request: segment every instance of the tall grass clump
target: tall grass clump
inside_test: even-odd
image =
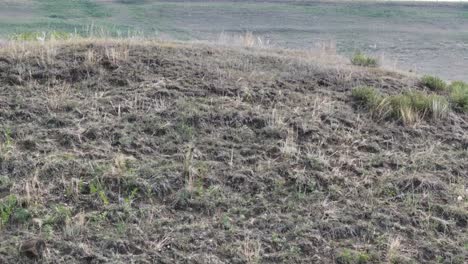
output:
[[[353,98],[357,100],[357,101],[366,105],[370,107],[374,107],[378,105],[384,97],[373,87],[367,86],[362,86],[356,88],[352,90],[352,94]]]
[[[366,86],[362,86],[356,88],[352,90],[352,97],[362,105],[366,106],[373,116],[379,118],[384,118],[388,116],[390,112],[388,99],[373,87]]]
[[[468,84],[460,81],[457,81],[452,83],[449,87],[449,97],[452,103],[457,110],[462,110],[460,111],[468,112]]]
[[[448,100],[442,96],[434,94],[428,94],[418,91],[405,91],[399,94],[390,96],[385,96],[381,94],[373,87],[358,87],[352,90],[352,95],[355,100],[367,107],[373,116],[384,119],[385,118],[395,118],[400,120],[405,124],[414,124],[424,118],[429,117],[436,119],[440,119],[446,116],[446,115],[450,109]]]
[[[377,67],[378,65],[378,61],[377,59],[364,54],[360,52],[358,52],[352,57],[351,62],[354,65],[368,67]]]
[[[445,97],[434,94],[428,94],[418,91],[405,91],[400,94],[389,97],[393,116],[402,120],[406,124],[412,124],[426,117],[431,117],[435,119],[443,118],[449,112],[449,102]]]
[[[430,94],[429,99],[431,103],[430,107],[430,111],[432,118],[436,119],[440,119],[446,117],[446,116],[450,110],[450,106],[449,102],[445,97],[437,95],[431,95]]]
[[[421,83],[425,86],[434,91],[442,91],[446,90],[447,86],[446,82],[443,80],[439,78],[434,76],[430,76],[426,75],[421,79]]]

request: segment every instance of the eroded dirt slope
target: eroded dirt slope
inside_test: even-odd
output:
[[[20,48],[4,47],[0,52],[0,206],[2,214],[0,248],[0,263],[130,263],[366,263],[463,263],[467,256],[468,118],[466,114],[452,113],[444,120],[422,122],[413,126],[403,126],[400,122],[377,121],[352,101],[351,89],[358,85],[374,85],[387,94],[417,86],[415,79],[384,71],[320,65],[291,52],[267,50],[247,50],[169,43],[135,44],[98,42]],[[20,247],[26,242],[34,244],[31,248]]]

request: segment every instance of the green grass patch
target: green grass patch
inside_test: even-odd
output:
[[[18,204],[16,196],[12,195],[8,196],[2,200],[0,200],[0,229],[4,227],[10,220],[15,212],[16,209]]]
[[[338,255],[336,259],[336,263],[343,264],[358,264],[373,263],[375,260],[374,256],[371,255],[365,252],[360,252],[352,250],[346,249],[345,249]]]
[[[358,87],[352,90],[352,97],[362,105],[366,106],[373,116],[381,119],[394,118],[401,120],[405,124],[412,124],[424,118],[429,117],[436,119],[444,118],[450,109],[450,105],[447,99],[443,96],[433,94],[429,94],[419,91],[408,90],[396,95],[388,96],[383,95],[373,87]]]
[[[460,81],[456,81],[458,82],[453,82],[449,87],[449,97],[452,103],[457,110],[462,110],[460,111],[468,112],[468,84]]]
[[[358,52],[352,57],[351,62],[354,65],[366,67],[377,67],[378,65],[379,64],[377,59],[366,55],[362,53]]]
[[[430,76],[426,75],[421,79],[421,83],[425,86],[434,91],[442,91],[446,90],[447,86],[447,83],[443,80],[439,78],[434,76]]]
[[[358,101],[368,106],[373,108],[379,105],[383,99],[383,97],[374,87],[364,86],[363,87],[359,87],[352,90],[352,96]]]
[[[406,91],[401,94],[389,97],[391,107],[393,116],[399,118],[405,123],[409,124],[414,123],[427,116],[439,119],[443,117],[448,113],[449,107],[448,100],[442,96],[434,94],[428,94],[418,91]]]

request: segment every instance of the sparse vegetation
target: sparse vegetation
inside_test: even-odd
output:
[[[378,65],[379,64],[377,59],[364,54],[360,52],[358,52],[352,57],[351,62],[354,65],[368,67],[377,67]]]
[[[468,162],[465,131],[467,114],[461,110],[448,114],[450,108],[463,109],[464,82],[453,83],[446,91],[429,93],[417,86],[408,91],[419,80],[380,69],[372,70],[344,65],[339,68],[320,65],[307,51],[246,48],[128,39],[124,40],[75,38],[69,40],[12,42],[0,47],[0,220],[0,263],[61,262],[141,263],[159,261],[170,263],[264,263],[308,263],[312,261],[328,263],[402,263],[460,262],[466,249]],[[396,122],[381,122],[381,119],[401,121],[408,124],[421,121],[421,126],[403,126]],[[371,114],[354,109],[356,102]],[[352,101],[348,91],[357,84],[363,85],[352,90]]]
[[[372,263],[372,259],[370,255],[364,252],[356,252],[348,249],[344,249],[338,256],[336,260],[337,263],[342,264],[361,264]]]

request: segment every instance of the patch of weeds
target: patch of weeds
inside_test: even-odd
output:
[[[116,225],[115,223],[116,230],[119,235],[124,235],[126,233],[127,229],[127,224],[123,221],[119,221]]]
[[[51,225],[59,225],[57,226],[63,225],[68,221],[70,220],[72,214],[71,209],[63,205],[58,205],[53,208],[52,214],[48,215],[44,222],[44,224]]]
[[[42,227],[42,233],[43,233],[45,238],[49,240],[52,239],[53,235],[54,231],[53,233],[53,227],[49,224],[47,224]]]
[[[14,148],[14,144],[11,135],[11,130],[9,129],[5,129],[3,135],[3,139],[1,143],[0,141],[0,155],[4,156],[8,156],[13,150]]]
[[[138,188],[134,188],[129,195],[129,196],[124,198],[124,203],[128,206],[130,207],[137,195],[139,191],[139,189]]]
[[[10,195],[0,201],[0,229],[10,222],[22,224],[28,222],[31,217],[31,213],[25,208],[22,208],[16,196]]]
[[[337,256],[336,261],[339,264],[358,264],[371,263],[374,259],[370,254],[363,252],[359,252],[348,249],[345,249]]]
[[[461,111],[468,112],[468,84],[460,81],[456,81],[458,82],[454,82],[449,86],[449,90],[450,92],[449,97],[456,109]]]
[[[12,195],[9,195],[4,199],[0,201],[0,228],[3,228],[10,220],[10,219],[13,215],[17,206],[17,200],[16,196]]]
[[[100,224],[106,221],[107,221],[108,217],[108,212],[106,211],[102,212],[96,212],[95,214],[91,214],[89,219],[90,219],[91,222],[98,224]]]
[[[89,185],[90,191],[91,194],[96,195],[98,196],[104,205],[108,205],[109,204],[109,200],[107,196],[104,188],[101,182],[98,178],[96,178],[92,181],[91,181]]]
[[[427,75],[422,77],[421,82],[423,85],[434,91],[442,91],[446,90],[447,86],[446,82],[443,80],[439,78],[434,76],[429,76]]]
[[[364,54],[360,52],[358,52],[352,57],[351,62],[354,65],[366,67],[377,67],[379,64],[377,59]]]
[[[31,214],[27,209],[20,207],[18,208],[16,208],[12,216],[12,220],[17,223],[23,224],[28,222],[31,218]]]
[[[446,263],[457,264],[461,264],[466,263],[465,260],[464,256],[452,256],[448,257],[442,256],[436,256],[435,259],[436,263]]]

